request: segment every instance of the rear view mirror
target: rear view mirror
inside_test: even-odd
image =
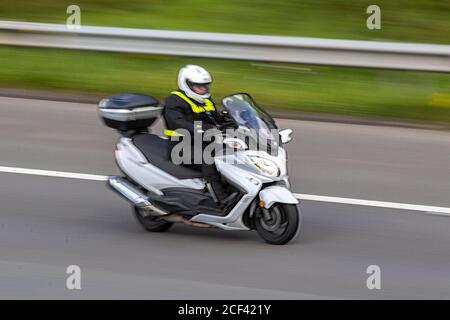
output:
[[[279,134],[281,138],[281,143],[284,144],[285,144],[291,141],[292,140],[292,136],[293,130],[291,129],[284,129],[279,131]]]

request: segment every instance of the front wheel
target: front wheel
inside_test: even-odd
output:
[[[135,216],[142,227],[148,231],[153,232],[163,232],[168,230],[173,224],[172,222],[168,222],[156,216],[148,216],[150,215],[145,216],[138,207],[134,206],[133,205],[133,209]]]
[[[301,223],[301,214],[299,208],[294,204],[284,204],[276,203],[268,209],[264,208],[258,208],[255,213],[254,218],[254,226],[259,236],[268,243],[276,245],[283,245],[294,239],[299,234]]]

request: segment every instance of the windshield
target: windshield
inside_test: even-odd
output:
[[[278,142],[278,129],[272,117],[265,111],[256,104],[249,94],[240,93],[225,97],[222,101],[224,108],[228,113],[231,119],[234,120],[239,127],[243,127],[251,130],[257,136],[253,137],[260,141],[265,141],[270,146]]]
[[[223,99],[223,106],[230,116],[239,126],[243,126],[249,129],[254,129],[263,134],[269,137],[272,129],[277,129],[276,125],[272,117],[259,107],[249,95],[244,93],[228,96]]]

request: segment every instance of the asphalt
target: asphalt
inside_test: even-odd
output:
[[[256,233],[198,229],[187,226],[177,225],[167,233],[157,234],[144,232],[132,217],[129,205],[106,188],[102,182],[0,173],[0,298],[50,299],[134,298],[139,299],[310,299],[323,298],[336,299],[450,298],[450,218],[408,211],[306,201],[301,204],[303,216],[302,231],[297,241],[285,246],[271,246],[261,242]],[[288,146],[291,181],[295,192],[322,195],[450,207],[450,133],[445,131],[285,120],[280,120],[280,126],[294,128],[294,141]],[[99,174],[116,174],[113,151],[117,134],[102,125],[96,114],[96,105],[26,99],[0,98],[0,166],[5,166]],[[66,268],[70,265],[80,265],[82,290],[66,290]],[[366,286],[368,265],[378,265],[381,270],[381,290],[369,290]]]

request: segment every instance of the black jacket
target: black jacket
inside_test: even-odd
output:
[[[216,106],[216,110],[209,113],[209,116],[206,112],[198,113],[194,113],[190,105],[184,100],[175,94],[171,94],[166,97],[164,110],[163,111],[163,116],[166,124],[166,128],[170,130],[185,129],[189,131],[193,136],[194,132],[194,121],[201,121],[203,125],[201,129],[205,131],[209,129],[216,128],[216,124],[221,124],[222,118]],[[196,101],[191,100],[199,106],[204,106]]]

